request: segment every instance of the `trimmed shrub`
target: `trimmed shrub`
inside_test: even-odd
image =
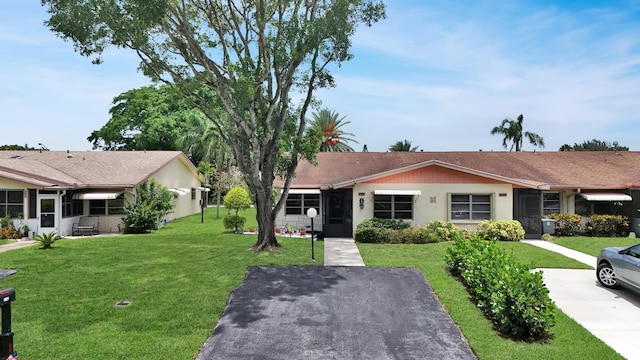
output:
[[[411,224],[402,220],[392,219],[388,219],[370,218],[363,220],[359,225],[358,223],[357,228],[366,228],[370,227],[379,228],[383,228],[397,230],[408,228],[412,225]]]
[[[440,242],[445,241],[453,241],[456,235],[462,231],[458,226],[453,223],[440,220],[432,220],[427,225],[430,231],[430,243]]]
[[[503,241],[519,241],[524,238],[525,232],[520,222],[516,220],[484,220],[477,225],[479,226],[478,235],[483,238],[492,240]]]
[[[582,226],[581,224],[582,216],[578,214],[548,214],[547,217],[555,220],[555,235],[564,236],[572,236],[582,231]]]
[[[363,228],[357,228],[355,232],[355,241],[363,243],[391,243],[393,238],[397,240],[396,233],[397,231],[390,229],[385,228],[369,227]]]
[[[466,241],[460,232],[456,237],[453,245],[447,251],[445,258],[450,271],[464,282],[479,307],[489,319],[493,321],[501,333],[516,339],[539,340],[547,338],[549,329],[555,324],[555,305],[548,295],[549,291],[545,286],[540,272],[531,273],[527,266],[517,261],[513,255],[505,252],[493,241],[486,241],[475,235]]]
[[[422,226],[412,226],[407,222],[399,220],[377,219],[367,219],[358,225],[355,234],[355,241],[365,243],[381,243],[404,244],[418,244],[435,243],[443,241],[453,241],[454,235],[461,231],[455,224],[437,220]]]
[[[238,215],[229,215],[223,218],[223,222],[225,229],[234,229],[235,232],[238,232],[238,229],[243,227],[246,221],[246,218]]]
[[[590,236],[627,236],[629,232],[629,221],[627,217],[620,215],[592,215],[587,223],[585,227],[587,232]]]

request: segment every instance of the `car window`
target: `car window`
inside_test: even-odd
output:
[[[627,253],[632,256],[640,258],[640,243],[629,248],[628,249]]]

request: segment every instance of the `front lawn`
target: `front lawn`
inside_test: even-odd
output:
[[[628,246],[636,244],[640,242],[640,239],[636,238],[622,237],[608,237],[604,238],[594,237],[560,237],[553,239],[553,243],[575,250],[594,256],[598,256],[601,250],[606,247],[619,246]]]
[[[70,358],[68,359],[193,359],[212,331],[227,301],[229,293],[243,281],[248,265],[323,265],[323,242],[316,243],[316,263],[311,263],[309,242],[293,238],[278,238],[284,247],[277,251],[256,255],[249,250],[258,237],[254,235],[235,235],[223,229],[221,219],[215,219],[215,208],[209,210],[202,225],[198,215],[171,222],[164,228],[152,234],[58,240],[50,250],[39,250],[36,246],[0,253],[1,268],[15,268],[20,272],[0,282],[2,288],[15,287],[17,299],[12,305],[14,341],[21,360]],[[251,209],[241,214],[247,218],[247,226],[255,224],[255,210]],[[132,304],[127,307],[115,307],[116,302],[127,299]]]
[[[517,359],[521,360],[594,359],[624,359],[609,347],[559,310],[557,311],[556,324],[552,329],[553,339],[545,344],[518,342],[503,338],[494,331],[491,324],[472,302],[464,286],[447,271],[444,259],[445,253],[450,243],[418,245],[357,244],[366,266],[411,267],[422,271],[446,310],[458,325],[474,351],[480,360],[503,360]],[[518,258],[533,268],[549,267],[560,268],[589,268],[589,267],[557,254],[524,243],[506,242],[498,244],[503,247],[512,249]]]

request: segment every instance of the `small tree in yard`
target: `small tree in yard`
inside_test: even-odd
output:
[[[146,181],[139,186],[136,195],[136,203],[125,205],[123,222],[124,224],[124,233],[131,234],[139,234],[148,232],[157,229],[159,221],[167,214],[173,212],[174,206],[172,200],[174,195],[168,189],[159,183],[154,178],[149,181]]]
[[[235,210],[235,214],[226,216],[224,219],[224,225],[226,229],[231,229],[233,228],[236,233],[238,231],[238,227],[242,227],[247,219],[238,215],[238,211],[241,209],[245,209],[249,208],[251,204],[251,200],[246,190],[240,187],[236,187],[231,189],[224,198],[224,206],[229,210]]]

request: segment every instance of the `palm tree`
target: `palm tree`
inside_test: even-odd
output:
[[[516,151],[521,151],[522,149],[524,137],[526,137],[533,146],[545,147],[544,140],[540,135],[527,131],[523,133],[523,129],[522,125],[523,121],[523,116],[522,114],[518,116],[517,120],[514,120],[507,118],[503,120],[500,126],[494,127],[491,131],[491,135],[499,134],[503,135],[503,145],[505,149],[508,147],[508,142],[512,143],[509,151],[515,150]]]
[[[214,165],[210,169],[209,174],[216,173],[217,182],[216,191],[217,202],[216,217],[220,217],[221,190],[222,173],[229,170],[233,161],[228,145],[223,141],[214,125],[206,118],[198,113],[193,113],[187,120],[187,131],[178,138],[178,147],[195,163],[199,163],[203,162]],[[207,178],[207,183],[212,179]]]
[[[321,139],[320,152],[354,152],[354,148],[346,144],[349,142],[359,143],[354,139],[347,136],[354,136],[354,134],[342,131],[341,127],[350,123],[350,121],[344,121],[346,116],[339,118],[339,113],[326,109],[321,109],[321,110],[312,114],[313,119],[310,122],[311,131],[317,134],[321,134]]]
[[[393,152],[416,152],[418,148],[417,146],[413,147],[411,141],[407,141],[406,139],[402,141],[398,141],[394,144],[389,147],[388,151]]]

